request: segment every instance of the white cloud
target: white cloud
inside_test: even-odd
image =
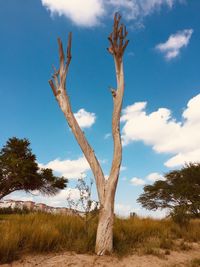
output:
[[[131,51],[127,53],[128,56],[133,57],[135,56],[134,52]]]
[[[161,108],[149,114],[145,110],[147,103],[145,102],[139,102],[125,108],[122,115],[121,120],[124,124],[122,131],[122,136],[123,144],[126,145],[134,141],[143,141],[147,145],[152,146],[154,151],[161,153],[168,153],[174,155],[164,164],[168,167],[173,167],[181,165],[187,162],[194,162],[200,160],[200,108],[200,93],[188,102],[187,106],[182,115],[182,121],[177,121],[173,118],[170,110],[165,108]]]
[[[108,4],[111,8],[113,12],[119,11],[122,12],[123,16],[128,20],[134,20],[138,17],[140,13],[140,9],[139,2],[138,0],[108,0]],[[104,2],[106,2],[105,0]]]
[[[172,8],[175,4],[176,3],[181,2],[179,3],[183,2],[179,0],[180,1],[174,0],[141,0],[137,2],[140,2],[141,9],[144,15],[148,15],[157,10],[161,10],[159,9],[163,6],[170,8]]]
[[[137,186],[144,185],[145,183],[145,181],[144,180],[137,177],[133,177],[130,181],[132,185]]]
[[[165,180],[165,178],[160,174],[156,172],[152,173],[151,173],[145,177],[145,179],[143,179],[142,179],[138,177],[134,177],[130,180],[131,184],[135,186],[139,186],[147,184],[147,182],[145,182],[145,180],[146,179],[148,181],[154,182],[160,180]]]
[[[176,155],[168,160],[165,164],[167,167],[171,167],[183,165],[184,163],[195,162],[200,162],[200,149],[198,148],[195,149],[187,152],[181,152]]]
[[[159,219],[166,217],[167,214],[168,216],[168,211],[164,210],[151,211],[147,211],[147,210],[136,206],[134,209],[131,205],[119,203],[116,203],[115,206],[115,213],[120,216],[125,217],[129,217],[131,212],[135,212],[136,214],[137,215],[143,217],[149,217]]]
[[[82,129],[85,128],[89,128],[94,124],[96,119],[96,115],[93,113],[87,112],[86,110],[82,109],[81,108],[78,112],[74,113],[75,118],[76,118],[79,125]]]
[[[145,178],[148,180],[152,182],[154,182],[160,180],[165,180],[164,177],[160,174],[156,172],[152,173],[151,173]]]
[[[193,30],[191,29],[185,29],[185,30],[177,32],[176,34],[172,34],[165,43],[161,43],[156,46],[156,49],[163,53],[166,59],[169,60],[170,60],[176,57],[180,54],[180,50],[184,47],[188,47],[186,46],[188,45],[193,32]]]
[[[65,189],[60,191],[57,195],[49,197],[42,196],[36,197],[35,196],[34,201],[44,203],[50,206],[57,207],[66,207],[67,205],[67,198],[70,197],[70,199],[75,200],[79,199],[80,198],[80,194],[78,189],[74,188],[67,188]]]
[[[109,139],[111,137],[111,133],[108,133],[104,135],[104,139]]]
[[[106,159],[99,159],[100,163],[103,164],[107,164],[108,162],[108,160]]]
[[[42,5],[48,10],[49,10],[52,15],[56,14],[60,16],[64,16],[71,20],[75,24],[79,26],[84,26],[89,27],[99,25],[105,16],[110,17],[112,16],[114,12],[119,11],[123,15],[126,20],[135,20],[140,21],[146,16],[156,11],[161,9],[163,7],[172,8],[175,3],[180,3],[184,0],[83,0],[41,0]]]
[[[64,15],[64,16],[68,18],[75,24],[79,26],[86,26],[88,27],[93,26],[99,24],[99,18],[103,15],[105,11],[103,5],[103,0],[50,0],[41,0],[43,6],[44,6],[50,11],[52,15],[56,14],[60,16]]]
[[[71,199],[76,200],[80,198],[80,194],[78,189],[74,188],[69,188],[68,186],[68,188],[61,190],[57,195],[48,197],[49,196],[44,196],[39,193],[36,195],[31,195],[30,193],[26,193],[23,191],[17,191],[10,194],[6,197],[5,198],[5,199],[9,199],[27,201],[33,201],[37,203],[42,203],[46,204],[50,206],[57,207],[66,207],[67,205],[67,197],[71,196],[70,197]]]
[[[68,159],[64,160],[56,159],[46,164],[40,164],[38,165],[42,168],[50,168],[54,171],[58,173],[60,175],[65,177],[69,179],[76,179],[87,176],[86,175],[86,173],[90,168],[88,163],[84,157],[80,157],[79,159],[73,160]]]
[[[137,210],[132,207],[130,206],[132,205],[127,205],[118,203],[116,204],[115,205],[115,212],[116,214],[121,216],[126,217],[130,216],[130,212],[135,212],[139,210],[137,208]]]
[[[107,174],[105,174],[104,177],[107,181],[109,177],[109,175]]]
[[[151,14],[156,11],[161,9],[163,7],[172,8],[175,3],[177,2],[181,3],[183,1],[177,0],[109,0],[108,3],[113,7],[115,11],[119,11],[123,13],[125,18],[128,20],[136,20],[141,19],[146,16]]]
[[[142,208],[141,208],[138,213],[138,215],[145,218],[145,217],[147,218],[151,217],[149,218],[161,219],[165,218],[168,214],[169,216],[169,211],[165,210],[161,210],[159,209],[155,211],[147,211],[146,209]]]
[[[127,170],[127,167],[122,165],[121,164],[120,171],[124,171]]]
[[[8,195],[5,197],[4,196],[4,200],[8,200],[10,199],[18,201],[34,201],[34,197],[29,195],[21,196],[20,193],[21,193],[19,190],[18,192],[12,193]]]

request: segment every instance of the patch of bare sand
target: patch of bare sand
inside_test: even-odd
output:
[[[106,256],[100,257],[93,255],[81,254],[77,254],[68,252],[55,254],[39,255],[31,255],[23,257],[21,260],[13,262],[12,264],[8,264],[0,265],[2,267],[64,267],[166,267],[175,266],[179,267],[188,266],[192,259],[196,258],[200,258],[200,245],[196,244],[193,244],[193,248],[188,251],[171,251],[170,255],[166,255],[163,259],[156,256],[148,255],[143,255],[141,256],[137,255],[133,255],[120,259],[116,257],[112,256]]]

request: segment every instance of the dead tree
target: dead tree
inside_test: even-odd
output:
[[[66,79],[71,59],[71,52],[72,34],[69,33],[66,59],[66,63],[62,42],[59,38],[58,40],[59,50],[59,56],[60,66],[58,70],[54,69],[54,73],[49,83],[57,100],[60,107],[63,112],[68,124],[72,131],[78,143],[90,166],[95,178],[100,206],[99,220],[98,224],[96,240],[96,246],[95,250],[98,255],[103,255],[106,253],[111,253],[113,249],[113,233],[114,211],[114,202],[122,158],[122,150],[120,130],[120,117],[124,92],[124,83],[123,60],[124,52],[129,42],[126,38],[128,33],[125,26],[120,23],[121,16],[116,12],[114,19],[113,31],[108,38],[110,45],[107,51],[113,56],[115,65],[116,72],[117,88],[111,90],[113,101],[112,132],[114,147],[112,164],[108,180],[105,177],[99,162],[92,148],[88,142],[75,117],[72,110],[68,94],[68,90],[66,86]]]

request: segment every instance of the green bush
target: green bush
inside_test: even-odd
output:
[[[179,226],[183,227],[187,227],[189,224],[190,218],[191,220],[191,215],[187,214],[188,208],[184,206],[178,206],[174,208],[170,215],[171,215],[173,221],[179,225]]]

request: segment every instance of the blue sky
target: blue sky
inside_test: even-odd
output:
[[[53,168],[57,174],[66,176],[71,180],[69,187],[74,187],[76,178],[81,174],[91,177],[87,164],[60,110],[48,84],[52,72],[51,65],[58,65],[57,36],[61,37],[66,45],[68,32],[73,31],[72,60],[68,77],[68,89],[73,109],[81,121],[82,127],[102,164],[105,174],[108,174],[112,157],[112,139],[109,135],[111,131],[112,101],[109,86],[116,87],[113,58],[107,52],[108,42],[107,38],[112,28],[112,16],[115,11],[120,11],[129,32],[130,43],[124,57],[125,79],[126,85],[123,106],[121,130],[124,144],[123,151],[123,164],[116,196],[116,209],[119,214],[126,214],[134,210],[140,214],[151,214],[143,209],[136,203],[137,196],[142,192],[143,185],[162,178],[163,174],[175,168],[180,168],[184,162],[200,160],[200,77],[199,73],[200,55],[199,51],[200,43],[200,2],[193,0],[189,1],[167,0],[123,0],[95,0],[75,1],[63,0],[0,0],[0,60],[0,115],[1,125],[0,146],[2,147],[9,137],[28,138],[39,163],[44,166]],[[66,204],[67,189],[54,198],[34,197],[20,192],[12,194],[12,198],[27,198],[61,206]],[[71,191],[76,197],[76,190]]]

